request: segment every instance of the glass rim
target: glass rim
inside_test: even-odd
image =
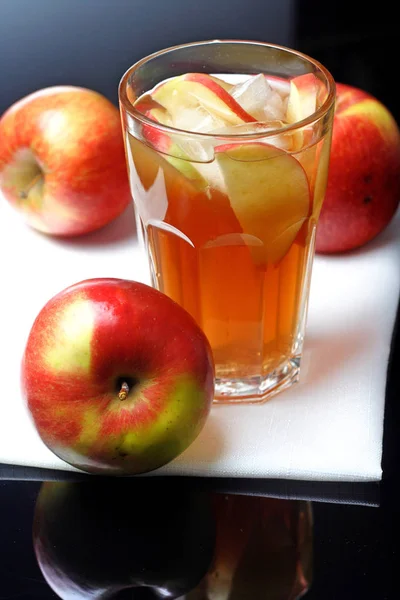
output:
[[[253,40],[231,39],[212,39],[180,44],[159,50],[148,55],[137,61],[126,70],[120,80],[118,88],[119,101],[124,110],[133,118],[145,125],[149,125],[161,131],[175,135],[180,134],[205,139],[221,139],[231,140],[240,139],[257,139],[267,137],[276,137],[277,135],[289,133],[316,122],[326,114],[335,102],[336,94],[336,83],[330,71],[319,61],[302,52],[283,45]],[[127,82],[131,74],[147,62],[159,56],[181,49],[212,44],[240,44],[261,46],[283,51],[303,59],[313,65],[324,75],[328,89],[328,94],[322,105],[314,112],[303,119],[273,130],[241,133],[210,133],[192,131],[162,124],[148,117],[136,109],[130,101],[127,94]]]

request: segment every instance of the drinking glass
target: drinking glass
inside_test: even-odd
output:
[[[129,68],[120,81],[119,95],[128,169],[139,234],[148,256],[152,285],[182,305],[194,318],[207,335],[213,351],[216,373],[215,403],[262,402],[298,381],[304,338],[317,224],[326,189],[335,98],[335,83],[329,71],[316,60],[290,48],[255,41],[215,40],[180,45],[162,50],[144,58]],[[279,97],[285,110],[285,119],[274,119],[273,106],[266,106],[264,120],[247,123],[236,102],[230,103],[233,86],[247,76],[260,75],[266,79],[273,102]],[[208,132],[190,130],[190,123],[178,128],[158,118],[166,106],[153,101],[152,89],[161,90],[157,97],[167,101],[168,110],[175,110],[178,121],[185,124],[185,102],[192,107],[195,101],[218,125],[221,114],[231,120],[231,125]],[[206,75],[217,77],[215,87]],[[170,78],[179,77],[172,85],[168,84]]]

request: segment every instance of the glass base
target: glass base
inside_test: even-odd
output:
[[[216,378],[214,404],[250,403],[263,403],[282,391],[289,388],[294,384],[298,382],[300,373],[300,356],[296,356],[287,360],[282,366],[265,376],[257,376],[246,378]]]

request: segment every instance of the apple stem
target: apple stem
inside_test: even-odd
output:
[[[118,394],[118,396],[121,401],[126,399],[129,393],[130,389],[128,384],[124,381],[121,386],[121,388]]]
[[[21,199],[25,199],[28,198],[29,193],[31,189],[35,186],[37,182],[41,179],[42,175],[41,173],[38,173],[29,184],[26,188],[20,191],[19,195]]]

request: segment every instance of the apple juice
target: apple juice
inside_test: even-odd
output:
[[[209,87],[206,74],[189,74],[159,84],[153,91],[138,99],[134,105],[150,120],[176,128],[171,134],[147,121],[139,132],[127,126],[126,140],[127,162],[139,229],[148,252],[153,285],[184,307],[203,329],[211,344],[216,367],[216,401],[258,401],[287,380],[288,384],[297,378],[304,331],[316,226],[324,195],[328,164],[330,138],[328,130],[316,133],[310,124],[296,130],[290,127],[290,122],[301,119],[306,104],[314,104],[315,111],[323,100],[315,81],[296,84],[274,78],[267,82],[269,96],[265,99],[249,78],[240,76],[236,85],[227,82],[226,76],[212,77]],[[226,92],[217,98],[219,91],[214,84]]]

